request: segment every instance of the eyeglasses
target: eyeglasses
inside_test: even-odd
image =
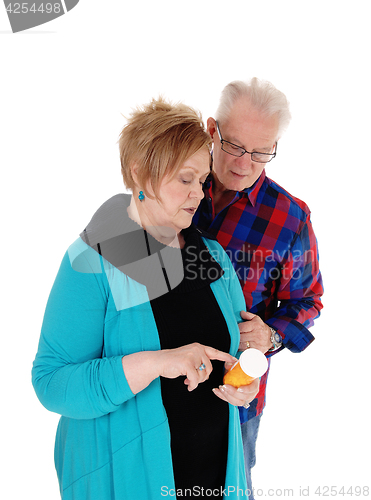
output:
[[[255,152],[249,152],[243,148],[223,139],[220,132],[219,126],[216,120],[216,125],[221,144],[221,149],[225,152],[234,156],[240,157],[247,153],[251,155],[251,160],[257,162],[261,163],[265,163],[269,162],[276,156],[277,146],[277,141],[275,144],[275,151],[271,154],[267,153]]]

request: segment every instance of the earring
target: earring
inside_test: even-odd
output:
[[[140,190],[139,195],[138,197],[141,202],[143,201],[145,197],[143,191],[141,191]]]

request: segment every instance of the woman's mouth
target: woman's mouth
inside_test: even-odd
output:
[[[193,216],[195,214],[196,210],[196,208],[192,207],[188,207],[190,208],[184,208],[183,210],[187,212],[189,214]]]

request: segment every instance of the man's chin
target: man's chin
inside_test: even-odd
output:
[[[242,191],[247,188],[252,186],[255,181],[250,178],[250,176],[244,175],[240,175],[236,174],[230,171],[219,179],[216,175],[216,183],[222,185],[225,190],[230,191]]]
[[[223,182],[224,187],[228,190],[237,191],[241,191],[251,186],[252,184],[248,177],[246,176],[237,176],[231,173],[231,174],[224,184]]]

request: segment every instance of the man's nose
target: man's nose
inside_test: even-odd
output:
[[[243,156],[239,157],[236,159],[237,165],[241,168],[247,168],[251,167],[254,163],[251,159],[251,154],[249,153],[245,153]]]

